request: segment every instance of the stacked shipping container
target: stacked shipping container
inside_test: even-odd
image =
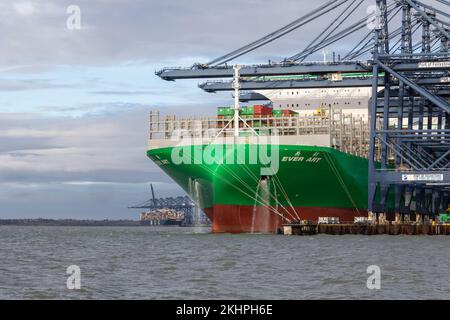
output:
[[[242,118],[253,118],[274,116],[275,117],[285,117],[294,115],[296,111],[288,110],[274,109],[271,107],[263,105],[254,105],[252,106],[245,106],[241,107],[239,113]],[[217,113],[218,118],[229,118],[233,117],[234,113],[234,107],[219,107]]]

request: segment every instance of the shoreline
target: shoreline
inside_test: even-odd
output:
[[[101,220],[88,220],[66,219],[51,219],[37,218],[35,219],[0,219],[0,226],[28,226],[71,227],[174,227],[172,226],[162,226],[164,225],[153,226],[145,224],[142,224],[140,220],[107,220],[109,219]],[[200,225],[196,226],[186,225],[187,226],[182,225],[177,227],[211,227],[206,225]]]
[[[134,220],[87,220],[65,219],[50,219],[39,218],[35,219],[0,219],[0,226],[78,226],[106,227],[109,226],[142,226],[139,220]]]

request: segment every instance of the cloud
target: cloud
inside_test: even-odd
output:
[[[110,113],[123,112],[129,110],[133,110],[141,108],[145,108],[149,107],[145,104],[125,102],[100,102],[96,103],[84,103],[80,105],[74,106],[44,106],[39,109],[47,111],[70,112],[77,111],[81,112],[85,115],[103,114]]]
[[[157,90],[152,91],[152,90],[131,91],[117,90],[105,90],[101,91],[94,91],[90,92],[91,94],[102,95],[116,95],[120,96],[129,95],[151,95],[159,92],[155,91]]]
[[[150,64],[158,68],[166,64],[190,65],[194,62],[205,62],[269,33],[306,13],[326,1],[311,1],[285,0],[280,1],[260,0],[231,0],[227,1],[195,0],[186,1],[138,0],[131,1],[119,0],[80,0],[76,3],[81,9],[81,30],[67,30],[66,21],[69,16],[66,12],[67,7],[72,4],[73,0],[27,1],[17,4],[15,0],[3,0],[0,6],[0,25],[3,34],[0,58],[5,67],[35,65],[110,65],[116,63],[133,63]],[[250,56],[254,58],[278,57],[282,58],[298,52],[323,29],[333,16],[330,15],[274,43]],[[342,41],[336,48],[342,48]],[[360,10],[365,13],[365,7]]]
[[[26,17],[31,15],[35,12],[35,8],[33,4],[29,1],[23,1],[25,2],[20,2],[14,3],[13,7],[16,12],[18,15]]]
[[[40,130],[25,128],[15,128],[17,129],[0,130],[0,138],[49,138],[65,134],[65,132],[61,131],[54,131],[46,130],[42,129]]]
[[[284,0],[280,3],[267,0],[232,0],[226,1],[194,0],[190,1],[134,0],[78,0],[76,4],[81,8],[81,30],[67,30],[67,6],[74,4],[72,0],[27,1],[1,0],[0,5],[0,27],[3,35],[0,53],[0,103],[5,110],[34,110],[27,113],[0,113],[0,203],[0,216],[95,217],[119,217],[130,216],[123,210],[129,205],[148,198],[148,182],[158,183],[157,192],[159,196],[174,195],[183,193],[167,176],[146,157],[149,104],[162,109],[165,113],[186,116],[195,113],[203,115],[213,114],[216,106],[227,102],[222,96],[205,94],[196,88],[196,81],[169,83],[159,81],[154,85],[154,71],[166,65],[185,65],[208,60],[289,22],[316,4],[308,3],[300,7],[297,0]],[[287,48],[292,49],[292,42],[284,41],[268,50],[269,55],[279,54]],[[303,39],[295,39],[295,45],[300,47]]]
[[[78,85],[69,84],[55,83],[54,81],[46,79],[11,79],[7,80],[0,80],[0,92],[17,91],[23,91],[36,90],[49,89],[72,88],[76,88]]]
[[[81,30],[67,30],[67,6],[74,4],[71,0],[25,1],[1,0],[0,5],[0,27],[2,31],[2,49],[0,53],[0,102],[2,109],[15,112],[0,114],[0,217],[29,216],[94,218],[137,217],[136,213],[127,211],[126,206],[149,198],[148,187],[149,182],[157,183],[157,196],[178,195],[183,191],[146,157],[149,104],[165,113],[179,116],[212,115],[216,106],[230,103],[229,95],[207,94],[196,88],[197,81],[178,81],[174,83],[159,81],[152,72],[165,66],[189,66],[196,62],[204,62],[233,50],[290,22],[326,1],[273,0],[200,0],[178,1],[152,0],[77,0],[76,4],[82,9]],[[244,63],[251,63],[282,59],[300,51],[335,18],[337,14],[325,16],[319,20],[237,61]],[[340,41],[326,49],[342,53],[356,43],[356,37]],[[360,15],[364,14],[367,6],[362,5]],[[366,0],[365,4],[373,4],[373,0]],[[315,58],[322,59],[321,52]],[[19,110],[34,111],[25,113]]]
[[[179,1],[147,0],[79,0],[75,2],[81,9],[81,30],[67,30],[66,21],[69,16],[66,11],[69,6],[75,3],[71,0],[26,1],[2,0],[0,4],[0,27],[2,31],[2,49],[0,53],[0,70],[6,68],[20,72],[22,68],[39,70],[38,65],[87,65],[106,66],[119,63],[138,63],[159,68],[165,65],[177,65],[188,66],[195,62],[205,62],[240,47],[289,23],[327,1],[285,0],[278,1],[266,0],[201,0]],[[328,26],[343,10],[343,6],[311,23],[239,60],[246,62],[261,62],[288,57],[300,51]],[[330,52],[344,53],[368,32],[365,28],[356,36],[347,38],[326,48]],[[355,17],[365,16],[367,7],[374,4],[374,0],[366,0],[355,13]],[[445,10],[445,5],[429,0],[423,0]],[[314,58],[322,59],[320,51]]]
[[[65,117],[50,117],[37,114],[0,114],[0,175],[1,201],[0,217],[36,217],[133,218],[137,218],[136,212],[126,210],[127,206],[146,200],[149,196],[148,187],[150,182],[157,184],[158,196],[179,195],[184,192],[155,165],[146,156],[148,129],[147,117],[149,109],[142,106],[133,110],[120,111],[113,114],[87,115],[79,118]],[[104,207],[99,206],[99,201],[103,201]]]

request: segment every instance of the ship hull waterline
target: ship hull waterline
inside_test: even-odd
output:
[[[148,150],[147,155],[167,174],[188,193],[191,197],[208,216],[212,222],[212,232],[221,233],[240,233],[244,232],[269,233],[277,232],[284,223],[301,220],[317,221],[319,217],[338,217],[340,222],[353,222],[356,216],[367,216],[368,159],[353,155],[328,147],[296,145],[277,145],[276,172],[267,176],[262,173],[265,166],[261,162],[252,163],[239,159],[238,153],[250,155],[252,146],[244,144],[224,149],[226,155],[219,161],[206,163],[202,160],[194,159],[196,151],[205,151],[208,145],[187,146],[181,153],[185,161],[180,163],[180,152],[172,147],[156,148]],[[231,163],[225,159],[235,159]]]

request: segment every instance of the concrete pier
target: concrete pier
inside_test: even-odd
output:
[[[317,225],[313,224],[289,224],[283,226],[283,234],[286,235],[312,235],[317,233]]]
[[[343,235],[349,234],[360,235],[379,235],[383,234],[396,235],[450,235],[450,224],[443,225],[439,224],[434,225],[430,224],[410,224],[385,223],[381,224],[330,224],[308,225],[293,224],[284,226],[284,234],[289,235],[311,235],[316,234]]]
[[[341,235],[348,234],[352,234],[375,235],[379,234],[400,235],[450,235],[450,225],[411,224],[387,224],[365,225],[346,224],[348,225],[318,225],[318,233]]]

